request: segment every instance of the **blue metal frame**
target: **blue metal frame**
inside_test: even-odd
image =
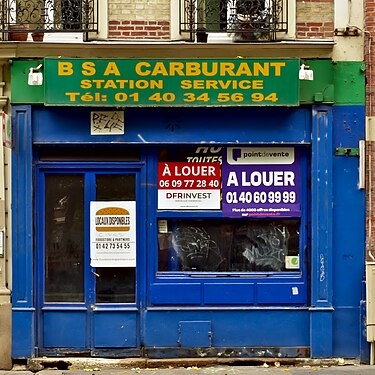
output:
[[[307,207],[311,207],[311,215],[305,218],[311,234],[311,271],[310,275],[311,306],[238,306],[228,305],[204,307],[182,305],[150,307],[146,305],[147,283],[141,284],[141,308],[139,344],[148,348],[178,348],[179,332],[187,345],[194,341],[186,335],[186,329],[192,327],[192,332],[213,327],[211,346],[217,348],[245,346],[252,347],[279,345],[288,353],[288,348],[304,348],[311,351],[311,357],[349,356],[359,357],[363,345],[362,319],[362,280],[364,272],[364,226],[365,215],[364,192],[357,189],[358,158],[334,156],[335,147],[358,147],[358,141],[364,138],[364,106],[325,106],[290,108],[131,108],[126,110],[126,131],[123,136],[103,137],[90,137],[87,131],[89,108],[40,108],[28,106],[13,106],[12,203],[13,246],[12,250],[13,272],[13,358],[33,357],[36,353],[35,316],[34,291],[38,290],[40,280],[33,278],[33,250],[34,246],[33,211],[33,144],[77,144],[112,143],[135,144],[151,151],[141,159],[148,165],[156,165],[156,144],[184,144],[229,145],[234,143],[268,145],[274,142],[311,148],[311,172],[300,178],[311,179],[311,205],[308,195],[305,202]],[[147,223],[145,215],[141,221],[148,224],[142,240],[147,239],[146,257],[141,257],[138,277],[144,280],[156,280],[155,219]],[[156,213],[155,187],[151,187],[150,195],[146,197],[146,188],[141,188],[144,204],[149,204],[148,213]],[[143,171],[142,180],[148,188],[156,183],[155,170]],[[207,337],[201,334],[201,345],[208,345]],[[206,124],[215,123],[215,132]],[[202,212],[202,216],[209,217],[212,213]],[[168,355],[161,352],[158,356]]]
[[[333,153],[332,136],[332,107],[321,107],[313,109],[313,122],[312,175],[312,215],[312,258],[313,256],[311,277],[312,281],[311,316],[311,345],[313,357],[328,357],[332,356],[332,256],[332,162]]]
[[[148,265],[148,277],[149,283],[148,306],[180,305],[187,306],[192,305],[209,308],[213,305],[224,306],[230,304],[237,306],[266,305],[282,305],[307,306],[309,301],[307,278],[309,263],[308,255],[310,246],[308,242],[307,223],[309,215],[308,197],[309,193],[309,185],[307,181],[309,174],[308,146],[298,147],[300,156],[301,182],[301,210],[302,214],[300,220],[300,271],[296,272],[240,273],[214,273],[166,272],[158,272],[158,250],[156,241],[157,235],[157,220],[177,218],[185,219],[206,218],[222,218],[221,211],[185,211],[187,212],[157,210],[157,152],[153,152],[148,161],[148,179],[153,182],[153,189],[148,189],[149,208],[148,213],[150,230],[148,246],[150,254]],[[298,298],[290,298],[292,286],[299,289]],[[225,295],[231,295],[230,301],[225,299]],[[254,299],[245,297],[245,295],[254,295]]]
[[[103,110],[102,108],[72,107],[67,110],[63,107],[42,107],[34,109],[33,116],[33,144],[97,144],[116,143],[144,145],[159,144],[187,144],[198,145],[235,144],[239,143],[250,144],[311,144],[311,108],[291,108],[287,107],[277,108],[266,107],[254,108],[241,107],[233,108],[125,108],[125,134],[112,136],[90,135],[88,130],[90,126],[90,111]],[[48,124],[47,128],[41,124]],[[214,128],[209,124],[215,124]]]
[[[31,106],[20,106],[13,109],[12,118],[12,204],[13,208],[12,223],[13,232],[12,241],[13,284],[12,293],[13,316],[12,321],[13,343],[13,357],[19,358],[32,356],[35,348],[34,321],[33,268],[33,242],[32,173],[32,145],[31,122]]]
[[[80,351],[90,351],[95,349],[95,345],[93,333],[94,327],[94,319],[99,319],[100,312],[105,313],[131,312],[132,317],[136,312],[137,335],[133,338],[136,342],[136,347],[140,346],[141,339],[140,312],[140,306],[144,305],[144,288],[141,275],[144,275],[144,258],[145,248],[142,234],[145,220],[145,212],[144,189],[140,189],[144,182],[143,162],[134,163],[128,162],[104,164],[100,163],[40,163],[36,162],[36,171],[35,176],[37,197],[35,214],[44,212],[44,175],[49,174],[83,174],[85,182],[84,194],[85,214],[85,264],[84,268],[85,276],[84,290],[85,300],[81,303],[45,303],[43,298],[44,294],[44,239],[42,235],[44,231],[44,214],[36,218],[36,233],[40,233],[36,243],[36,272],[38,283],[36,306],[38,312],[37,331],[37,345],[41,354],[46,352],[53,353],[53,348],[46,348],[43,340],[46,327],[43,322],[43,313],[48,312],[70,312],[75,311],[87,314],[87,322],[85,335],[85,345],[74,349]],[[137,220],[137,245],[136,294],[136,304],[95,304],[95,277],[91,271],[89,252],[90,237],[89,224],[89,214],[90,201],[95,195],[95,176],[104,173],[118,174],[123,173],[136,174]],[[78,337],[71,337],[72,333],[69,329],[66,333],[72,343]],[[89,306],[96,305],[95,314]],[[107,324],[105,331],[107,336],[110,329]],[[57,352],[63,352],[60,347]],[[81,333],[76,331],[77,336]],[[48,328],[53,332],[52,327]]]
[[[365,220],[366,214],[365,189],[358,189],[359,157],[333,156],[332,177],[333,186],[332,191],[334,204],[332,215],[332,251],[333,255],[332,272],[332,302],[334,309],[332,322],[333,340],[333,355],[344,357],[353,356],[360,357],[364,362],[370,346],[366,341],[366,332],[364,324],[365,316],[365,290],[364,286],[365,264]],[[333,153],[337,147],[358,147],[359,140],[365,140],[365,118],[364,105],[354,105],[352,106],[334,106],[333,111],[333,118],[334,126],[332,135]]]

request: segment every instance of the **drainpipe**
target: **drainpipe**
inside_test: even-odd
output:
[[[6,370],[10,370],[12,366],[11,348],[12,326],[11,315],[12,317],[11,298],[10,291],[8,287],[8,282],[10,279],[9,270],[7,262],[6,229],[6,201],[5,196],[6,192],[5,183],[5,170],[4,153],[5,151],[2,126],[0,127],[0,349],[0,369]],[[4,89],[5,85],[4,78],[4,70],[6,62],[0,62],[0,120],[3,120],[8,99],[4,94]],[[0,121],[1,126],[4,121]]]

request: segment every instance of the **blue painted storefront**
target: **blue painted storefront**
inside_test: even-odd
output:
[[[126,108],[125,113],[125,135],[109,136],[91,136],[89,130],[89,114],[92,108],[69,108],[17,105],[13,107],[13,191],[13,358],[22,358],[45,354],[89,352],[93,355],[146,355],[150,357],[200,355],[261,356],[360,357],[365,350],[362,303],[364,299],[362,284],[364,271],[365,213],[365,191],[358,189],[359,158],[335,155],[336,147],[357,148],[359,141],[364,139],[364,106],[303,106],[295,108]],[[220,219],[220,212],[161,212],[157,210],[157,154],[159,146],[168,144],[172,147],[193,146],[224,147],[233,145],[292,146],[301,152],[302,227],[300,244],[303,262],[300,272],[214,277],[157,273],[157,218],[203,218]],[[43,260],[41,228],[43,224],[43,192],[45,176],[52,172],[79,171],[83,170],[89,182],[90,173],[129,171],[137,175],[137,236],[136,303],[122,305],[104,304],[89,312],[86,304],[43,304]],[[75,160],[45,161],[40,156],[44,147],[63,147],[68,145],[67,154],[76,146],[82,150],[93,147],[108,152],[118,144],[138,147],[141,155],[139,161],[125,163]],[[298,288],[299,294],[291,293],[292,288]]]

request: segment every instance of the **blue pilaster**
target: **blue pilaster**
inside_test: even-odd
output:
[[[31,125],[31,106],[14,106],[12,114],[12,228],[12,253],[13,275],[12,301],[13,307],[12,326],[13,324],[12,350],[14,358],[29,357],[34,356],[35,341],[33,291],[33,226],[32,203],[32,148]]]
[[[312,178],[311,182],[312,190],[311,205],[312,209],[311,248],[312,253],[311,294],[311,314],[310,341],[312,357],[331,357],[333,352],[333,332],[332,277],[332,219],[333,211],[332,188],[333,157],[332,134],[333,122],[332,107],[313,107],[312,140]]]

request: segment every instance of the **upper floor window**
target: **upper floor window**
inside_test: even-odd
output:
[[[16,24],[18,29],[26,30],[30,32],[41,31],[45,33],[66,32],[77,32],[86,33],[98,31],[98,12],[99,0],[9,0],[2,2],[2,7],[0,15],[3,33],[13,32]]]
[[[198,39],[208,33],[224,33],[230,36],[233,41],[243,42],[252,41],[273,41],[277,39],[277,33],[288,31],[288,9],[286,0],[182,0],[180,12],[180,29],[181,33],[188,32],[191,40],[206,41]]]

